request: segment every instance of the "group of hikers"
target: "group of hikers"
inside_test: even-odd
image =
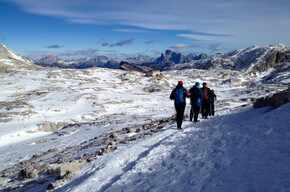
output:
[[[174,100],[174,104],[176,111],[177,130],[183,129],[181,127],[183,120],[186,103],[186,97],[190,98],[191,104],[190,116],[190,120],[191,122],[194,117],[194,123],[199,122],[198,117],[198,115],[201,110],[202,118],[207,119],[209,115],[210,116],[214,116],[214,103],[216,100],[216,96],[213,90],[209,89],[206,82],[202,83],[203,87],[201,89],[199,81],[198,83],[197,81],[194,86],[188,91],[183,87],[183,82],[179,80],[177,85],[173,90],[170,95],[170,100]]]

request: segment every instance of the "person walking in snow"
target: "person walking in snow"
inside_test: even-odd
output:
[[[203,87],[201,88],[203,95],[202,103],[201,108],[202,118],[203,118],[207,119],[210,111],[210,90],[207,86],[207,84],[205,81],[203,84]]]
[[[214,106],[215,108],[215,102],[217,101],[216,96],[213,89],[212,91],[211,89],[210,94],[210,99],[209,97],[210,101],[210,107],[209,116],[214,116],[215,111]]]
[[[176,116],[177,128],[179,130],[183,129],[181,127],[183,120],[186,103],[186,97],[188,97],[188,91],[183,87],[183,83],[182,81],[178,81],[178,83],[176,87],[173,90],[170,95],[170,99],[173,100],[174,100],[174,104],[176,112]]]
[[[198,115],[200,111],[200,107],[203,96],[202,92],[200,88],[200,83],[198,82],[196,82],[194,86],[189,90],[191,103],[190,120],[191,122],[194,114],[194,122],[198,122]]]

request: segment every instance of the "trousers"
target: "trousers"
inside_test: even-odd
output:
[[[174,104],[175,106],[176,112],[176,116],[177,128],[181,128],[182,122],[183,122],[185,107],[186,106],[185,103],[180,103],[182,104]]]

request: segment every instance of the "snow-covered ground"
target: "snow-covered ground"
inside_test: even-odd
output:
[[[247,107],[230,114],[209,119],[196,124],[188,121],[185,122],[183,131],[178,131],[173,123],[161,132],[140,141],[132,143],[127,146],[123,146],[106,156],[102,156],[84,166],[81,172],[72,181],[55,191],[124,191],[128,192],[141,191],[231,191],[290,191],[289,179],[290,173],[290,135],[286,120],[289,116],[290,103],[274,110],[267,108],[257,110]]]
[[[42,170],[35,177],[22,180],[16,175],[26,167],[33,166],[40,169],[41,166],[58,167],[75,160],[87,158],[87,162],[81,165],[81,171],[74,176],[64,180],[54,191],[248,191],[290,191],[289,179],[290,175],[290,136],[287,124],[289,117],[289,103],[275,110],[268,108],[253,110],[251,104],[254,99],[285,89],[285,85],[262,83],[263,76],[223,70],[192,70],[162,72],[162,77],[145,77],[142,73],[116,70],[95,68],[83,70],[46,68],[35,70],[23,70],[19,72],[0,74],[0,86],[1,90],[0,101],[0,170],[3,183],[0,190],[31,191],[45,191],[47,187],[56,177]],[[172,101],[169,100],[169,94],[179,80],[183,80],[185,88],[189,89],[196,81],[207,82],[217,95],[216,116],[195,124],[185,119],[182,131],[177,131],[172,117],[175,113]],[[119,138],[114,141],[118,149],[99,153],[107,144],[107,140],[113,132]],[[184,112],[189,114],[189,105]]]

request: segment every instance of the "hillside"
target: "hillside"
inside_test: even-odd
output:
[[[39,69],[40,67],[36,65],[32,64],[34,63],[25,58],[17,54],[13,51],[8,48],[4,45],[0,44],[0,73],[7,73],[15,71],[20,71],[23,69]]]

